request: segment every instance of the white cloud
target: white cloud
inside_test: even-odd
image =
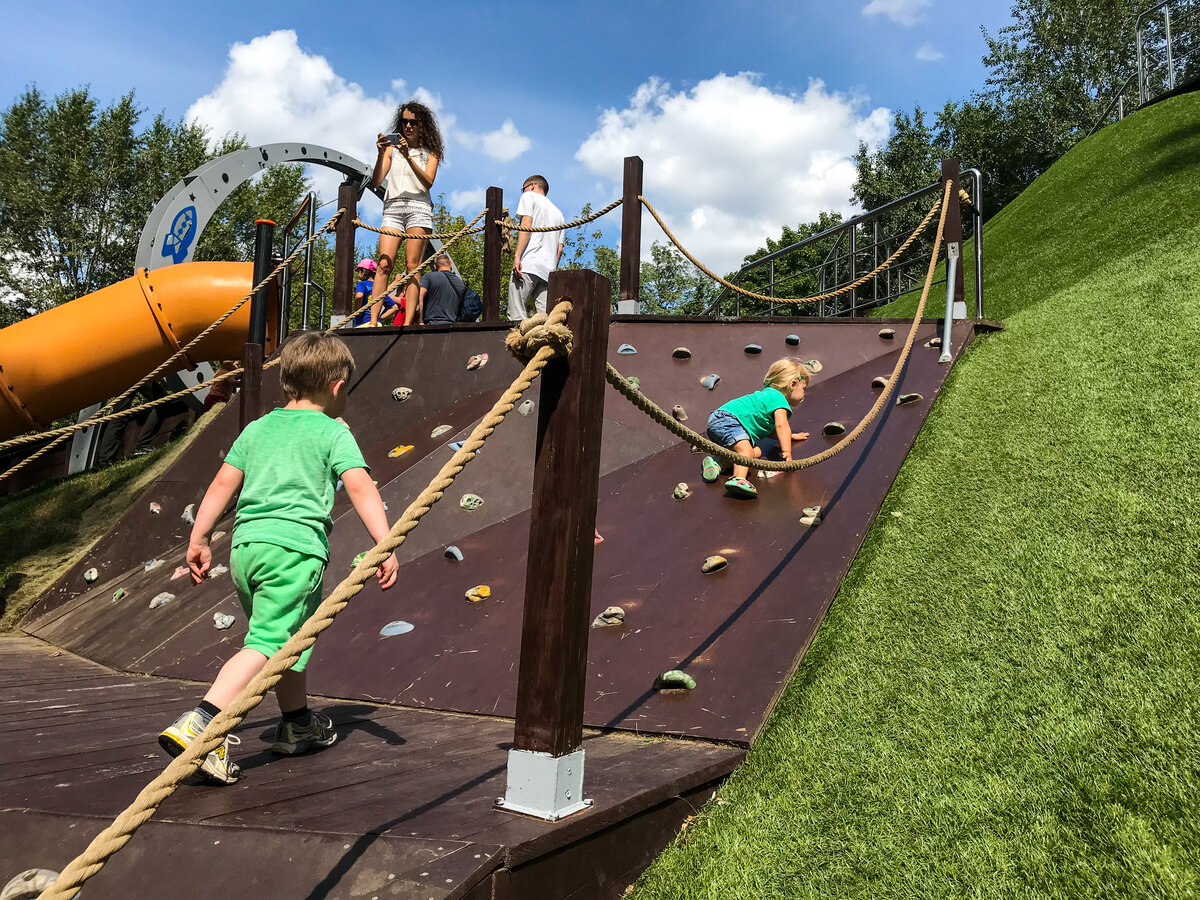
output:
[[[935,62],[943,59],[944,55],[942,52],[936,49],[929,44],[924,44],[915,52],[915,58],[920,61],[931,62]]]
[[[913,26],[918,20],[922,11],[931,5],[932,0],[871,0],[862,10],[862,14],[868,16],[883,15],[897,23],[906,26]]]
[[[821,81],[812,81],[803,95],[776,93],[762,86],[751,72],[729,76],[721,73],[687,91],[671,92],[670,85],[653,78],[639,87],[624,110],[608,109],[601,115],[597,129],[580,145],[575,157],[594,173],[610,179],[610,192],[619,191],[624,157],[638,154],[644,161],[644,193],[682,243],[708,266],[722,272],[735,269],[743,256],[762,245],[767,236],[777,237],[782,226],[813,221],[821,210],[850,211],[850,198],[856,171],[852,158],[860,140],[877,145],[888,134],[890,113],[882,107],[860,116],[858,102],[828,91]],[[662,235],[649,217],[642,236],[645,247]]]
[[[458,190],[451,192],[448,205],[451,212],[464,214],[471,218],[485,206],[486,189],[482,188],[474,188],[476,189]]]
[[[528,149],[531,143],[508,118],[498,130],[479,134],[458,129],[457,116],[445,109],[440,96],[419,85],[410,91],[404,81],[393,81],[388,91],[378,96],[368,95],[361,86],[340,76],[325,58],[303,50],[294,30],[279,30],[244,43],[233,43],[222,82],[188,109],[185,117],[209,128],[212,139],[234,132],[244,135],[252,145],[283,141],[312,142],[350,154],[371,166],[376,159],[375,134],[387,130],[399,103],[411,97],[429,106],[436,112],[445,143],[475,149],[500,160],[509,160]],[[341,176],[323,167],[312,167],[311,174],[323,200],[334,199]]]

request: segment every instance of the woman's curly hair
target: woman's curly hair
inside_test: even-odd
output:
[[[407,110],[415,116],[418,124],[418,139],[412,146],[425,149],[437,157],[439,161],[444,161],[443,139],[434,112],[428,107],[414,99],[401,104],[397,109],[391,127],[391,131],[403,135],[403,113]]]

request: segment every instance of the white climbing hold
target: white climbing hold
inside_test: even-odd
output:
[[[482,353],[470,357],[467,364],[467,370],[474,370],[486,366],[488,359],[488,353]]]
[[[724,557],[720,555],[714,555],[705,559],[702,565],[701,569],[704,574],[710,574],[724,569],[728,564],[728,560]]]
[[[445,424],[441,424],[434,428],[431,433],[431,438],[436,438],[452,430],[452,426]]]
[[[235,617],[231,614],[217,612],[213,613],[214,625],[217,630],[226,630],[232,626],[235,621]]]
[[[180,518],[184,520],[187,524],[192,525],[195,523],[195,503],[186,506],[181,514]]]
[[[632,344],[624,343],[617,348],[617,353],[621,355],[633,355],[637,353],[636,349]]]
[[[462,561],[464,557],[460,548],[455,545],[450,545],[445,548],[444,557],[458,561]]]
[[[710,391],[714,390],[720,380],[720,376],[715,373],[711,373],[699,379],[699,380],[702,385]]]
[[[385,637],[402,635],[413,631],[415,626],[408,622],[401,620],[397,620],[388,623],[380,630],[379,635]]]
[[[155,558],[144,562],[144,571],[147,572],[151,571],[163,565],[163,560]]]
[[[396,388],[392,392],[392,396],[395,401],[402,402],[408,400],[413,391],[410,387],[401,386]]]
[[[620,606],[609,606],[595,618],[592,624],[592,628],[600,628],[624,624],[625,618],[625,612]]]
[[[149,606],[150,609],[156,609],[174,600],[176,595],[168,592],[163,592],[158,594],[150,601]]]
[[[465,510],[471,511],[480,508],[484,503],[482,498],[472,493],[467,493],[462,496],[459,502],[460,507]]]
[[[676,347],[672,352],[672,358],[683,360],[690,359],[692,354],[689,348],[685,347]]]
[[[187,566],[177,566],[173,573],[170,580],[175,580],[188,574],[190,570]]]
[[[526,399],[517,408],[518,413],[523,416],[528,416],[533,412],[535,405],[533,400]]]
[[[156,515],[162,513],[162,506],[156,502],[151,502],[149,505],[150,512]]]
[[[818,373],[822,371],[823,367],[822,363],[816,359],[810,359],[805,362],[806,368],[812,373]]]
[[[206,577],[210,579],[215,578],[227,573],[229,570],[227,566],[221,565],[215,565],[210,568]]]
[[[84,581],[90,584],[94,582],[98,579],[98,570],[94,567],[86,570],[83,574]]]
[[[879,330],[878,335],[881,338],[888,340],[894,339],[895,335],[895,330],[891,328],[883,328]]]

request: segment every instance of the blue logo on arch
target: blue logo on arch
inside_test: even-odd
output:
[[[165,237],[161,256],[172,258],[173,263],[179,263],[186,259],[190,246],[195,237],[197,215],[195,206],[191,205],[181,210],[175,217],[171,225],[170,231]]]

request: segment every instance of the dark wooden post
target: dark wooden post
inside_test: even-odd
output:
[[[243,429],[250,423],[262,415],[262,370],[264,353],[262,344],[248,342],[243,345],[241,364],[244,371],[241,377],[242,386],[239,395],[239,429]]]
[[[331,311],[332,315],[346,317],[353,309],[353,280],[355,261],[355,241],[356,227],[353,223],[357,215],[358,192],[353,183],[347,181],[340,185],[338,193],[338,208],[346,210],[335,226],[334,284]]]
[[[640,246],[642,211],[639,196],[643,194],[643,162],[640,157],[632,156],[624,159],[620,275],[618,313],[636,313],[640,311]]]
[[[483,282],[482,311],[481,322],[500,322],[500,302],[501,284],[506,281],[506,273],[501,272],[501,251],[504,238],[503,230],[495,222],[503,217],[503,190],[495,186],[487,188],[485,201],[487,209],[484,232]]]
[[[951,186],[943,233],[944,244],[959,243],[960,253],[955,271],[955,287],[953,299],[956,304],[964,300],[962,246],[962,232],[961,209],[958,193],[960,189],[960,166],[958,159],[943,159],[941,166],[942,180],[951,179]]]
[[[568,357],[552,360],[542,373],[513,751],[509,755],[508,788],[498,807],[554,820],[584,807],[582,729],[603,412],[611,285],[603,276],[586,269],[550,273],[548,308],[564,296],[575,304],[567,322],[574,335],[574,350]]]

